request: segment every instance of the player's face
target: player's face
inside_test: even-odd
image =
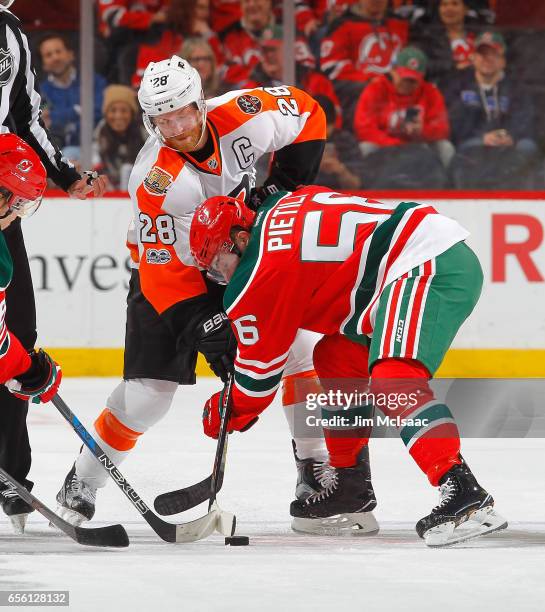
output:
[[[232,252],[223,251],[219,251],[213,260],[210,268],[215,272],[219,273],[225,280],[228,283],[232,277],[238,266],[240,259],[238,255]]]
[[[244,253],[248,245],[250,238],[250,233],[245,230],[239,230],[233,237],[234,242],[228,247],[221,248],[216,255],[212,262],[210,268],[221,275],[228,282],[229,282],[240,262],[240,255]]]
[[[0,194],[0,231],[2,231],[10,225],[17,215],[12,211],[10,211],[8,198],[1,193]]]
[[[165,140],[167,145],[181,152],[190,152],[195,150],[201,139],[202,133],[202,116],[195,104],[191,104],[182,108],[151,118],[152,122],[159,130]]]

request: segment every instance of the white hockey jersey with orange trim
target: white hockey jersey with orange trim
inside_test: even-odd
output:
[[[129,182],[129,190],[134,212],[134,225],[129,232],[128,243],[134,263],[139,269],[142,292],[160,314],[176,303],[207,292],[202,276],[189,251],[189,232],[192,216],[196,207],[207,198],[218,195],[226,195],[246,197],[255,185],[255,164],[262,155],[282,149],[287,146],[325,140],[325,117],[319,104],[306,93],[294,87],[277,87],[234,91],[207,101],[208,114],[207,123],[214,145],[212,155],[200,163],[190,156],[161,145],[156,139],[150,137],[137,157]],[[298,165],[308,163],[302,154]]]

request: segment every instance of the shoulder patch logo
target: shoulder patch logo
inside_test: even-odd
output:
[[[14,58],[10,51],[0,48],[0,86],[6,85],[9,81],[12,75],[13,71]]]
[[[148,173],[143,182],[144,187],[149,194],[156,196],[161,196],[166,194],[173,182],[173,176],[163,169],[155,165]]]
[[[243,94],[237,98],[236,102],[241,111],[247,114],[253,115],[257,114],[261,111],[262,107],[262,102],[258,97],[247,94]]]

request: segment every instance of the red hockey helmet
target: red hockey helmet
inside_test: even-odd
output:
[[[197,263],[205,269],[209,269],[217,253],[221,251],[232,251],[234,247],[230,234],[231,228],[235,226],[239,226],[249,231],[255,217],[255,212],[248,208],[244,202],[235,198],[227,196],[216,196],[206,200],[196,208],[192,221],[190,231],[190,251]]]
[[[0,134],[0,192],[6,199],[10,208],[20,216],[29,216],[39,207],[47,182],[47,174],[45,168],[36,152],[20,138],[13,133]]]

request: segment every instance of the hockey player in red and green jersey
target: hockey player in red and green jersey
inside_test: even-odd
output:
[[[37,154],[19,136],[11,134],[0,134],[0,385],[5,384],[9,391],[20,399],[37,403],[49,401],[56,392],[61,380],[61,370],[43,350],[27,350],[12,331],[21,329],[17,319],[17,309],[6,300],[6,291],[12,281],[14,267],[9,248],[3,233],[18,216],[29,216],[39,207],[47,182],[46,170]],[[11,521],[16,532],[23,533],[28,514],[34,510],[10,488],[0,482],[0,506]],[[5,462],[14,459],[13,454],[20,450],[18,446],[10,443],[14,429],[9,427],[13,417],[4,402],[0,402],[0,467],[6,467]],[[21,479],[21,483],[30,491],[33,485],[32,481]],[[4,449],[11,449],[8,454]]]
[[[269,197],[255,215],[234,198],[211,198],[196,209],[190,235],[192,254],[201,266],[221,273],[229,283],[223,300],[239,344],[235,363],[230,430],[247,430],[274,398],[292,341],[300,327],[325,334],[314,350],[314,365],[325,389],[342,380],[359,381],[371,395],[399,398],[387,415],[396,424],[408,451],[434,487],[440,486],[440,502],[429,515],[419,521],[415,530],[431,546],[442,546],[504,528],[508,523],[493,510],[494,499],[479,485],[461,455],[458,428],[447,406],[436,400],[428,382],[435,373],[461,325],[474,308],[482,287],[482,271],[477,257],[465,243],[469,233],[455,221],[440,214],[431,206],[408,201],[393,206],[312,186],[293,192],[282,192]],[[325,433],[333,473],[324,489],[304,501],[295,500],[291,507],[292,516],[328,523],[341,512],[356,513],[366,510],[370,495],[367,475],[359,471],[357,456],[367,444],[368,432],[362,433],[357,418],[374,407],[361,405],[329,407],[325,414],[345,417],[343,432],[328,423]],[[218,392],[207,402],[203,419],[205,433],[213,437],[218,433],[220,396]],[[411,392],[411,403],[402,399]]]

